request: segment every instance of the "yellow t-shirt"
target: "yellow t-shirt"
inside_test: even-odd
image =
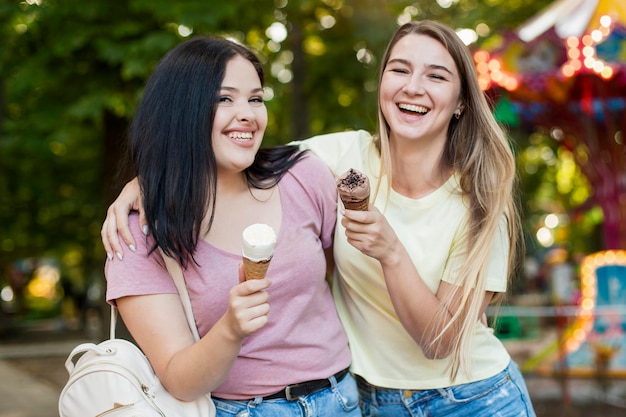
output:
[[[472,344],[472,362],[470,379],[460,372],[453,384],[446,370],[449,358],[432,360],[426,358],[417,344],[403,327],[395,311],[387,290],[381,267],[378,261],[363,254],[347,242],[343,225],[338,221],[335,233],[334,254],[336,264],[333,289],[337,310],[348,335],[353,359],[351,370],[376,386],[401,389],[432,389],[476,381],[495,375],[508,365],[510,357],[502,344],[493,334],[493,330],[477,322]],[[383,180],[375,205],[384,215],[411,257],[420,275],[429,289],[435,294],[441,280],[452,282],[456,276],[454,269],[459,266],[459,256],[450,253],[456,237],[463,232],[468,211],[462,200],[456,176],[452,176],[443,186],[428,195],[418,199],[412,199],[388,190]],[[358,169],[370,178],[372,190],[376,188],[380,167],[380,157],[370,134],[364,131],[355,131],[317,136],[298,143],[301,148],[310,150],[321,158],[338,177],[350,168]],[[505,229],[500,232],[491,251],[486,291],[506,292],[508,242]]]

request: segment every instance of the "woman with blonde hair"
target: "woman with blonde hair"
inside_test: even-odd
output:
[[[378,136],[362,131],[322,135],[300,142],[301,148],[313,150],[338,176],[352,167],[363,172],[373,183],[374,194],[368,211],[341,210],[334,239],[335,267],[333,289],[336,306],[349,338],[353,359],[350,371],[357,376],[362,410],[365,416],[466,415],[535,416],[521,372],[502,344],[481,319],[488,305],[504,293],[515,269],[517,253],[521,252],[520,224],[514,202],[515,180],[515,160],[506,137],[496,122],[478,82],[470,52],[452,29],[436,21],[409,22],[397,30],[384,53],[379,79]],[[119,249],[116,228],[125,236],[124,221],[130,207],[138,208],[136,185],[129,185],[111,208],[102,232],[106,250]]]

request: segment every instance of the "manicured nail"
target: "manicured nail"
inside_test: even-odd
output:
[[[340,209],[339,211],[342,216],[345,215],[345,209]]]
[[[149,230],[147,225],[143,225],[142,229],[143,233],[143,234],[147,236],[148,234],[148,232]]]
[[[123,257],[121,253],[120,252],[116,252],[116,255],[117,257],[120,261],[123,260]]]
[[[131,244],[130,246],[129,244],[129,248],[132,252],[136,252],[136,250],[135,246]]]
[[[106,252],[108,253],[106,254],[109,261],[113,260],[113,257],[111,253],[110,252]]]

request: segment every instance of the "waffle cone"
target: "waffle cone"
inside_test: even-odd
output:
[[[251,279],[263,279],[265,276],[270,263],[271,259],[264,260],[257,262],[255,262],[245,257],[243,257],[244,272],[246,280]]]
[[[362,211],[366,211],[368,210],[369,202],[369,198],[366,198],[360,201],[346,201],[342,200],[342,201],[344,205],[345,209]]]

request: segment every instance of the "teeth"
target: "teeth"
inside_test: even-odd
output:
[[[252,139],[253,135],[252,132],[233,132],[229,134],[229,136],[230,138],[238,140],[248,140]]]
[[[424,114],[428,112],[428,108],[421,106],[420,106],[409,104],[402,103],[398,105],[400,109],[418,113]]]

